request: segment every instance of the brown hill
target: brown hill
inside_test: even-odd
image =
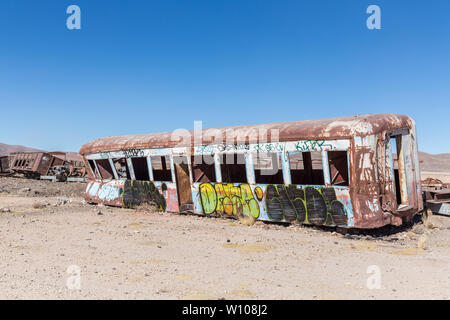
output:
[[[0,156],[6,156],[10,154],[10,153],[19,152],[37,152],[42,150],[40,150],[31,148],[23,146],[17,145],[11,145],[0,143]]]
[[[436,154],[430,154],[423,152],[419,152],[419,155],[421,171],[430,172],[450,172],[450,153]]]

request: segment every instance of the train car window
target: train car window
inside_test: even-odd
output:
[[[136,180],[144,181],[148,181],[150,180],[149,173],[148,169],[147,158],[143,157],[140,157],[136,158],[131,158]]]
[[[288,153],[289,157],[291,180],[291,184],[312,185],[324,185],[324,178],[321,152],[314,151],[312,152],[294,152]]]
[[[98,176],[95,166],[94,160],[88,160],[89,165],[92,172],[94,176],[98,178]]]
[[[194,183],[197,182],[216,182],[215,166],[214,163],[210,164],[211,160],[210,162],[201,155],[191,156],[192,170]]]
[[[157,156],[151,157],[152,168],[154,180],[157,181],[172,181],[172,178],[170,166],[170,159],[168,155],[164,156]]]
[[[312,172],[313,172],[312,179],[312,184],[317,185],[323,185],[325,184],[324,180],[324,176],[322,158],[322,153],[318,151],[314,151],[309,154],[311,154]]]
[[[127,162],[125,158],[115,158],[117,159],[112,159],[114,166],[118,175],[118,178],[121,179],[131,179],[131,175],[130,175],[128,166]]]
[[[284,184],[281,157],[279,154],[275,153],[257,152],[259,153],[253,153],[252,156],[254,165],[255,179],[255,183],[260,184]]]
[[[328,157],[330,173],[331,185],[349,186],[348,167],[348,160],[346,151],[328,151]]]
[[[112,179],[114,177],[112,168],[108,159],[99,159],[101,160],[97,160],[97,166],[100,172],[100,175],[102,179],[107,179],[105,180]]]
[[[245,160],[245,154],[229,153],[227,154],[221,154],[219,158],[220,159],[220,163],[222,178],[222,182],[237,183],[247,183],[247,178]]]

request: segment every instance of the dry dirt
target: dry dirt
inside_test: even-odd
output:
[[[251,226],[244,225],[235,220],[166,213],[149,212],[94,206],[84,203],[82,196],[84,185],[9,178],[0,178],[0,299],[278,299],[450,299],[450,218],[434,215],[424,224],[419,220],[412,226],[367,234],[343,235],[334,231],[307,227],[257,223]],[[80,290],[72,290],[67,287],[67,280],[74,279],[67,271],[69,266],[78,266],[80,270]],[[379,269],[380,288],[369,289],[367,283],[375,285]]]

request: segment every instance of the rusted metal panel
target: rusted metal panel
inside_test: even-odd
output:
[[[450,216],[450,188],[445,188],[441,185],[432,187],[428,184],[425,192],[424,190],[426,202],[426,207],[434,213],[446,215]],[[435,183],[437,181],[428,181]]]
[[[83,155],[107,151],[155,148],[190,147],[197,145],[208,145],[214,142],[219,136],[222,143],[239,144],[259,143],[266,142],[326,139],[352,138],[356,136],[366,136],[411,126],[412,120],[408,117],[403,115],[389,114],[368,115],[325,119],[273,123],[258,125],[248,125],[229,127],[202,129],[200,141],[194,141],[194,130],[185,130],[179,133],[170,132],[101,138],[83,145],[79,153]]]
[[[50,163],[52,157],[49,154],[41,152],[37,152],[33,153],[15,153],[11,155],[12,159],[11,170],[15,172],[20,173],[27,175],[45,175],[47,174]]]

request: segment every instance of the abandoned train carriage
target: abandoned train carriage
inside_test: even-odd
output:
[[[88,183],[85,195],[88,202],[117,206],[132,207],[144,202],[155,202],[161,210],[176,212],[185,211],[208,215],[250,215],[259,220],[282,222],[297,221],[301,223],[357,228],[377,228],[388,224],[399,225],[408,220],[423,209],[416,135],[414,121],[407,116],[390,114],[376,114],[328,119],[287,122],[250,126],[241,126],[178,132],[103,138],[85,144],[80,151],[95,178]]]

